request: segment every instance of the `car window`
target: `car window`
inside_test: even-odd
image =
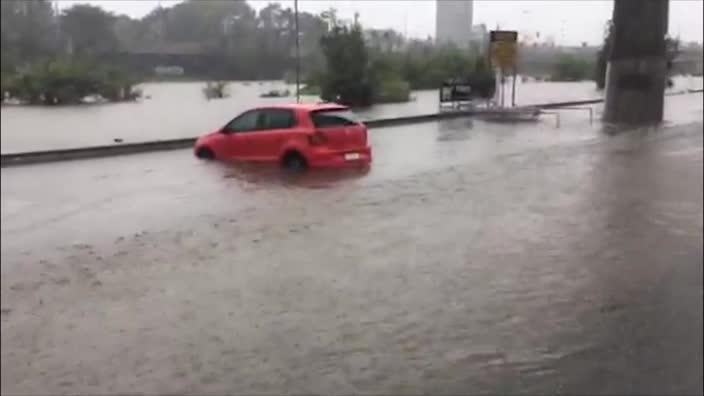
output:
[[[293,113],[291,110],[281,109],[267,109],[262,111],[261,112],[261,117],[258,124],[258,129],[263,129],[267,130],[274,129],[287,129],[293,127],[295,124],[295,118]]]
[[[332,127],[357,125],[359,123],[356,116],[350,110],[320,110],[312,113],[311,118],[315,126],[319,128]]]
[[[244,113],[232,120],[224,129],[228,132],[243,132],[256,130],[258,125],[257,125],[261,111],[253,110]]]

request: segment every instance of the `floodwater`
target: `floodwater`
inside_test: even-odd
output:
[[[667,127],[607,134],[578,111],[563,111],[559,129],[549,117],[537,124],[499,125],[461,120],[376,129],[371,134],[376,159],[369,172],[315,172],[294,176],[269,168],[197,161],[188,150],[2,169],[1,301],[2,305],[2,394],[512,394],[702,394],[702,298],[703,178],[702,94],[667,98]]]
[[[266,82],[234,83],[230,85],[231,97],[218,100],[206,100],[202,93],[203,83],[149,83],[141,87],[148,98],[136,103],[60,107],[60,108],[6,106],[1,109],[1,139],[2,153],[19,152],[115,144],[114,139],[120,139],[124,142],[132,142],[195,137],[219,128],[239,113],[253,106],[269,103],[290,102],[294,98],[281,98],[261,99],[259,95],[270,90],[287,88],[283,82]],[[537,82],[523,83],[518,82],[516,100],[518,105],[599,98],[601,94],[592,82],[562,83]],[[378,105],[358,112],[363,119],[373,119],[433,113],[438,111],[438,90],[413,92],[414,100],[407,103]],[[673,91],[702,88],[702,78],[680,77],[675,79]],[[318,101],[316,97],[303,97],[304,102]],[[288,86],[288,90],[295,91],[294,87]],[[506,90],[511,91],[507,83]]]

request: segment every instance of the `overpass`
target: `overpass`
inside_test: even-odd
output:
[[[163,50],[153,49],[148,50],[139,50],[123,51],[104,55],[113,63],[118,64],[139,75],[146,76],[153,76],[155,68],[162,66],[179,66],[183,68],[188,76],[207,78],[217,78],[226,75],[226,60],[224,56],[214,53],[209,53],[205,51],[181,51],[174,49],[167,49]]]

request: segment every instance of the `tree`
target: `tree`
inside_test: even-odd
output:
[[[578,59],[571,55],[562,55],[555,65],[552,77],[552,81],[580,81],[588,79],[590,76],[590,71],[594,69],[592,65],[588,61],[584,60]]]
[[[140,39],[140,31],[141,25],[140,21],[131,18],[125,15],[121,15],[116,18],[113,27],[114,33],[120,49],[122,51],[129,51],[135,49]]]
[[[322,77],[321,90],[321,97],[327,101],[332,101],[353,106],[366,106],[372,104],[374,89],[368,64],[368,56],[360,26],[356,23],[350,27],[336,24],[334,17],[331,31],[321,39],[320,45],[326,60],[326,71]]]
[[[327,32],[331,32],[332,30],[340,25],[340,23],[337,17],[337,9],[331,8],[322,12],[320,15],[321,19],[326,23],[326,28]]]
[[[163,39],[172,42],[198,42],[219,41],[227,34],[226,23],[232,21],[243,23],[246,18],[254,19],[255,15],[253,10],[245,1],[219,0],[197,1],[187,0],[163,11],[163,15],[156,15],[153,21],[159,24],[163,24]]]
[[[295,67],[294,46],[295,40],[293,11],[276,3],[266,6],[258,13],[244,0],[186,0],[169,7],[157,7],[141,19],[133,19],[125,15],[115,16],[98,7],[79,4],[67,9],[59,16],[53,14],[50,0],[2,0],[2,66],[3,78],[13,74],[19,65],[54,59],[69,51],[82,60],[122,65],[133,73],[148,76],[158,65],[178,65],[184,68],[189,77],[216,80],[243,79],[278,79],[293,74]],[[407,84],[414,89],[438,88],[444,79],[468,76],[472,71],[473,55],[456,49],[435,48],[431,42],[417,40],[406,43],[402,35],[392,30],[370,31],[370,48],[365,47],[361,26],[338,19],[337,11],[332,8],[318,15],[304,12],[299,13],[299,32],[302,80],[323,88],[323,80],[329,82],[327,92],[343,88],[332,97],[353,95],[358,100],[359,96],[380,98],[381,85],[388,84],[396,92],[404,92]],[[350,80],[340,77],[343,73],[352,73]]]
[[[120,47],[114,30],[115,16],[99,7],[82,4],[78,4],[64,11],[61,16],[61,29],[68,41],[67,45],[70,50],[68,51],[80,56],[94,56],[114,52]]]
[[[57,47],[55,18],[49,1],[45,0],[0,0],[1,14],[0,25],[1,29],[2,67],[3,74],[13,72],[18,65],[49,57],[54,53]]]
[[[304,80],[310,79],[312,75],[322,70],[325,65],[325,59],[320,48],[320,40],[327,31],[327,23],[320,16],[305,12],[299,12],[299,36],[301,64],[301,72]]]
[[[261,61],[257,63],[262,67],[276,69],[281,78],[281,70],[291,70],[294,66],[294,59],[295,55],[292,50],[295,45],[295,18],[291,8],[283,9],[279,3],[272,3],[260,11],[258,17],[258,33],[256,37],[258,43],[256,55]],[[271,74],[276,72],[272,69]]]

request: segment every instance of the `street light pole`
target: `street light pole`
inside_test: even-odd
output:
[[[300,45],[299,28],[298,5],[298,0],[294,0],[295,24],[295,29],[296,41],[295,39],[296,47],[296,99],[297,103],[300,103]]]

